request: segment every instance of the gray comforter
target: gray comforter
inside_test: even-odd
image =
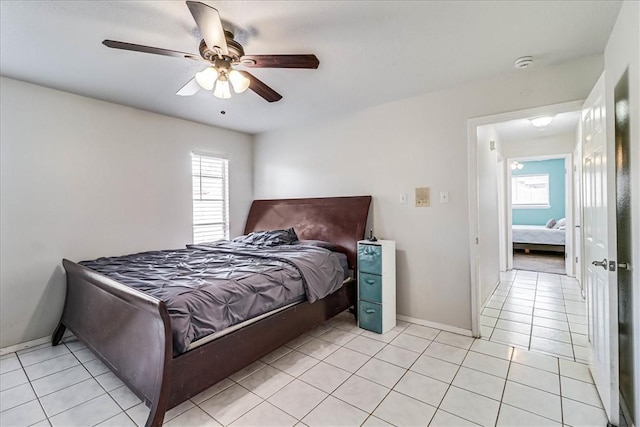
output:
[[[342,286],[344,274],[338,258],[330,250],[304,245],[268,247],[259,247],[229,241],[204,245],[192,245],[185,249],[156,251],[85,261],[79,263],[121,283],[144,292],[164,301],[167,305],[171,319],[174,350],[177,354],[184,352],[192,342],[233,325],[288,304],[305,298],[313,302],[334,292]]]

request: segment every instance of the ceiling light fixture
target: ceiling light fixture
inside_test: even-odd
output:
[[[250,84],[250,80],[238,71],[232,69],[227,61],[220,61],[216,60],[214,66],[209,67],[202,71],[197,73],[195,77],[197,83],[205,90],[214,90],[213,95],[222,99],[227,99],[231,98],[231,92],[230,85],[236,93],[241,93],[247,90]]]
[[[540,116],[542,117],[538,117],[529,119],[532,125],[536,127],[536,128],[543,129],[547,126],[553,121],[554,117],[552,116]]]
[[[517,69],[522,69],[527,68],[532,65],[533,61],[533,57],[531,56],[522,56],[524,57],[517,58],[514,62],[514,67]]]
[[[216,82],[216,84],[214,92],[214,96],[223,99],[227,99],[231,98],[231,94],[229,82],[226,75],[221,75]]]
[[[511,169],[514,170],[519,170],[523,169],[524,165],[523,164],[516,161],[515,161],[511,163]]]
[[[233,88],[236,93],[241,93],[247,90],[250,84],[250,80],[244,76],[239,72],[233,69],[229,74],[228,78]]]
[[[217,70],[213,67],[209,67],[204,70],[200,72],[196,73],[195,77],[197,82],[203,89],[208,90],[213,90],[215,83],[218,78],[219,74]]]

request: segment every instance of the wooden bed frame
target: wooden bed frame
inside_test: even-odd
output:
[[[52,345],[59,344],[67,328],[94,353],[134,392],[151,408],[146,426],[161,426],[165,412],[190,398],[353,305],[355,301],[355,280],[351,280],[338,291],[312,304],[307,301],[278,312],[182,354],[173,356],[171,320],[164,302],[127,286],[64,258],[63,263],[67,276],[66,300],[61,320],[52,337]],[[301,239],[325,240],[334,243],[347,254],[350,267],[355,270],[357,241],[363,239],[371,196],[329,198],[268,200],[256,200],[252,204],[244,232],[287,228],[293,226]]]
[[[551,252],[559,252],[563,253],[566,252],[565,245],[538,244],[532,243],[513,243],[513,250],[524,250],[528,254],[531,250]]]

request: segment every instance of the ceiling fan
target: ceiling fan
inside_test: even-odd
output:
[[[251,68],[286,68],[317,69],[319,65],[319,59],[314,54],[274,55],[245,55],[242,45],[235,40],[233,34],[229,31],[224,30],[217,10],[203,3],[194,1],[187,1],[186,3],[203,37],[199,47],[199,55],[159,48],[105,39],[102,43],[107,47],[119,49],[175,57],[205,62],[210,65],[184,85],[176,94],[182,96],[188,96],[193,95],[201,89],[212,90],[214,95],[219,98],[226,99],[231,97],[231,87],[235,93],[242,93],[248,88],[269,102],[277,102],[283,97],[270,87],[250,73],[244,70],[237,70],[233,67],[240,65]]]

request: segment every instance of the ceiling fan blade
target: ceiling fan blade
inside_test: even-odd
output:
[[[208,48],[213,51],[217,47],[224,56],[229,54],[226,40],[219,14],[217,10],[203,3],[192,1],[186,1],[187,5],[203,37]]]
[[[200,84],[199,86],[194,76],[194,78],[192,79],[183,86],[180,90],[176,92],[176,95],[183,96],[191,96],[198,92],[200,88]]]
[[[250,80],[249,90],[250,89],[270,103],[279,101],[282,97],[282,96],[263,82],[250,73],[246,71],[239,71],[241,74]]]
[[[263,68],[292,68],[317,69],[319,65],[319,60],[314,54],[300,54],[298,55],[244,55],[240,60],[241,64],[248,67]]]
[[[141,52],[174,57],[180,58],[184,58],[196,60],[200,60],[202,59],[199,55],[195,55],[183,52],[176,51],[148,46],[129,43],[111,40],[103,40],[103,44],[108,47],[113,48],[125,50]]]

